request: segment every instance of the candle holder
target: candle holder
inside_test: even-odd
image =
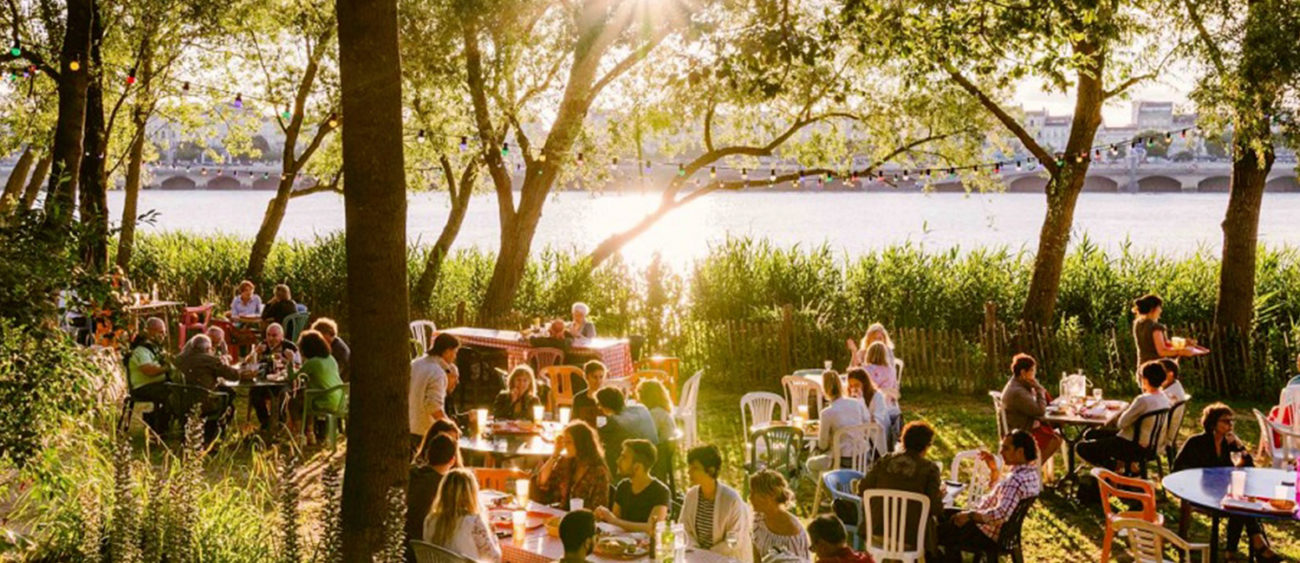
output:
[[[570,421],[571,413],[571,409],[568,407],[559,407],[558,412],[558,417],[559,423],[562,427],[567,426]]]
[[[488,423],[488,413],[487,409],[480,408],[475,410],[475,432],[477,436],[481,436],[485,433]]]
[[[528,479],[519,479],[515,481],[515,490],[519,506],[526,507],[529,500],[529,491],[530,483]]]
[[[542,421],[544,413],[544,408],[540,405],[535,405],[532,407],[533,423],[539,423]]]

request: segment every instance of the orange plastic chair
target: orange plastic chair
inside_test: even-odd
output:
[[[678,403],[679,397],[679,391],[677,386],[680,363],[680,359],[675,357],[667,356],[660,356],[656,355],[641,360],[635,366],[638,371],[651,370],[658,370],[663,372],[667,375],[666,379],[662,380],[668,388],[674,404]]]
[[[551,366],[541,369],[541,376],[551,381],[552,389],[549,410],[554,413],[558,407],[563,406],[572,407],[574,400],[574,390],[573,383],[576,378],[585,378],[585,373],[582,368],[571,366]]]
[[[1106,528],[1102,548],[1102,561],[1109,561],[1113,541],[1116,534],[1114,523],[1121,519],[1138,519],[1162,526],[1165,518],[1156,511],[1157,502],[1154,483],[1141,479],[1125,477],[1104,468],[1093,468],[1090,473],[1097,479],[1106,523]],[[1112,498],[1137,501],[1141,503],[1141,511],[1116,511],[1110,502]]]
[[[530,472],[514,468],[473,468],[480,490],[492,490],[514,494],[513,482],[522,479],[530,479]]]
[[[214,308],[214,304],[208,303],[203,305],[195,307],[185,307],[177,331],[179,342],[179,346],[183,347],[187,340],[187,332],[203,333],[209,325],[211,314]]]

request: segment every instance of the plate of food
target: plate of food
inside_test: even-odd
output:
[[[539,430],[539,426],[532,421],[524,420],[508,420],[494,422],[491,426],[491,430],[494,435],[499,434],[536,434]]]
[[[494,528],[508,529],[513,527],[513,511],[505,510],[493,510],[489,512],[489,522]],[[540,527],[546,524],[551,517],[548,513],[530,511],[526,513],[526,528],[530,530]]]
[[[650,547],[648,538],[643,538],[626,535],[606,535],[598,539],[594,551],[598,556],[621,559],[635,559],[649,555]]]

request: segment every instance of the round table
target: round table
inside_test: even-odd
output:
[[[503,434],[492,436],[475,436],[471,434],[461,435],[459,442],[460,451],[483,455],[487,465],[492,466],[496,460],[502,461],[514,458],[545,458],[553,455],[555,450],[554,439],[549,439],[537,434]]]
[[[1233,467],[1213,467],[1188,469],[1169,474],[1161,481],[1164,489],[1187,504],[1211,515],[1211,561],[1218,561],[1218,539],[1219,519],[1230,516],[1237,516],[1285,521],[1297,521],[1295,513],[1283,514],[1230,509],[1224,508],[1221,504],[1228,491]],[[1296,472],[1278,469],[1249,467],[1241,469],[1247,472],[1246,496],[1272,498],[1278,485],[1294,487]]]

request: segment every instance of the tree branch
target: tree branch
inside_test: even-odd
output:
[[[654,35],[648,39],[646,43],[634,50],[616,64],[603,76],[594,83],[592,90],[593,96],[601,91],[611,82],[626,72],[648,56],[650,52],[678,28],[673,25],[665,25],[655,31]]]
[[[1205,26],[1203,18],[1195,6],[1192,0],[1184,0],[1189,16],[1197,30],[1198,36],[1204,44],[1216,69],[1221,76],[1227,75],[1228,72],[1224,57],[1219,47]]]
[[[330,192],[343,193],[343,190],[338,187],[344,171],[341,168],[334,173],[328,183],[322,183],[318,180],[315,185],[307,188],[291,191],[289,196],[291,199],[305,196],[317,193]]]
[[[503,227],[513,222],[516,212],[509,171],[505,169],[500,153],[495,150],[496,140],[489,110],[482,64],[482,57],[479,44],[477,20],[472,18],[466,20],[463,25],[463,39],[465,43],[466,79],[472,102],[474,119],[481,143],[480,149],[498,197],[498,211]]]
[[[1009,130],[1013,133],[1022,144],[1043,166],[1053,177],[1059,172],[1059,168],[1051,154],[1036,141],[1021,124],[1017,121],[996,102],[962,74],[950,63],[944,63],[945,70],[956,83],[973,96]]]

